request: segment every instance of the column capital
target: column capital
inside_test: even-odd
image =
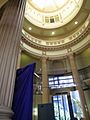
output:
[[[67,56],[74,55],[75,54],[70,47],[68,50],[67,48]]]
[[[42,58],[47,59],[48,58],[46,54],[46,51],[42,51]]]
[[[68,52],[68,56],[72,56],[70,55],[74,56],[74,53],[72,52]]]
[[[41,60],[47,61],[48,59],[49,58],[45,55],[42,55]]]

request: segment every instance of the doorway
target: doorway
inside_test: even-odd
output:
[[[54,110],[54,114],[55,120],[73,120],[75,116],[78,120],[80,120],[81,116],[82,118],[83,116],[81,105],[79,96],[78,91],[73,91],[69,92],[69,93],[70,94],[66,93],[55,95],[53,97],[53,102]]]

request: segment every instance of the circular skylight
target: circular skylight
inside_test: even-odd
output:
[[[33,6],[37,9],[42,11],[45,12],[52,12],[56,10],[61,9],[66,3],[67,5],[68,0],[31,0],[30,2],[32,5]]]
[[[50,29],[51,28],[55,28],[60,27],[66,24],[72,20],[76,15],[79,11],[82,5],[83,1],[84,0],[28,0],[26,6],[25,15],[26,19],[32,23],[33,24],[39,27]]]

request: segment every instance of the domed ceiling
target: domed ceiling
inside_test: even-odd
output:
[[[22,37],[22,42],[24,42],[24,45],[30,45],[28,46],[33,48],[32,49],[36,48],[37,50],[41,50],[38,52],[47,51],[59,51],[59,50],[71,47],[82,40],[86,34],[88,34],[90,18],[90,9],[89,4],[90,6],[90,0],[27,0],[27,2],[25,12],[25,16],[23,28],[22,33],[23,39]],[[69,43],[69,47],[68,45]]]
[[[47,4],[43,6],[45,8],[40,7],[39,4],[42,5],[42,2],[40,1],[43,1],[43,5],[45,1],[46,0],[39,0],[39,2],[36,1],[38,0],[28,0],[26,5],[25,16],[24,29],[29,33],[33,35],[38,38],[43,37],[43,39],[47,39],[47,37],[54,37],[54,40],[56,36],[59,37],[63,37],[63,35],[66,36],[70,33],[70,34],[75,31],[75,29],[85,22],[85,21],[87,18],[89,14],[89,12],[88,8],[86,8],[85,4],[87,0],[83,2],[83,0],[49,0],[50,2],[47,1],[46,2]],[[47,23],[47,21],[43,26],[43,18],[41,22],[41,24],[38,20],[40,19],[40,15],[39,13],[44,14],[42,15],[48,16],[48,18],[46,17],[49,21],[49,23]],[[65,17],[59,17],[62,16],[60,14],[60,13],[63,8],[66,9],[66,14],[68,14],[66,18],[67,20],[68,21],[64,21],[66,19],[63,19],[63,21],[59,19],[63,18]],[[60,16],[59,16],[55,18],[56,17],[52,17],[56,14]],[[73,2],[73,7],[75,8],[71,9],[71,5]],[[57,5],[58,3],[58,7],[60,3],[62,3],[58,9]],[[52,6],[54,7],[50,7],[49,8],[51,2],[51,5]],[[54,20],[54,24],[53,22],[50,22],[50,20],[52,21]],[[44,27],[46,23],[46,30]],[[54,4],[55,2],[56,1],[56,4]],[[49,27],[51,27],[52,28],[47,28]],[[82,4],[82,9],[81,7]],[[69,8],[70,6],[70,10]],[[42,12],[41,10],[42,8]],[[36,11],[37,13],[35,13]],[[51,20],[52,18],[53,20]]]
[[[48,29],[53,28],[61,27],[62,26],[71,21],[76,15],[80,9],[82,5],[83,1],[84,0],[28,0],[26,6],[25,16],[27,20],[39,27]]]

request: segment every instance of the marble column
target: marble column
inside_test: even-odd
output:
[[[8,2],[2,17],[0,21],[0,120],[11,120],[11,115],[12,117],[13,113],[11,109],[13,96],[15,82],[16,70],[17,63],[16,63],[18,55],[20,43],[21,35],[22,26],[24,15],[26,0],[8,0]]]
[[[45,104],[43,103],[48,103],[49,101],[49,90],[48,83],[48,79],[47,66],[47,59],[44,55],[42,58],[42,103]]]
[[[90,118],[89,119],[89,114],[87,106],[85,97],[84,93],[81,82],[79,76],[76,64],[75,60],[74,55],[73,53],[69,53],[68,57],[69,57],[70,64],[72,73],[74,80],[74,81],[76,85],[76,89],[79,91],[80,99],[82,107],[85,120],[89,120]]]

